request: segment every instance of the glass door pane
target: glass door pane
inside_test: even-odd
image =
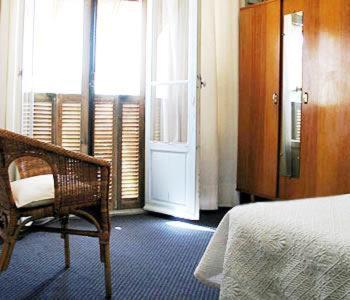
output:
[[[188,80],[188,46],[189,24],[189,2],[181,0],[154,0],[153,23],[153,31],[154,35],[153,40],[153,65],[152,80],[157,82],[161,81]]]
[[[167,85],[157,85],[152,88],[152,138],[154,142],[177,143],[187,143],[188,107],[188,88],[187,84],[169,84]]]
[[[188,121],[188,91],[189,35],[189,2],[180,0],[155,0],[153,3],[153,11],[152,30],[153,34],[152,45],[152,99],[151,103],[152,117],[152,130],[151,137],[153,142],[174,143],[187,143]]]

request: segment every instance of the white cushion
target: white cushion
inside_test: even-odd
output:
[[[53,177],[50,173],[50,175],[43,175],[31,177],[15,181],[11,183],[11,188],[15,203],[18,208],[25,207],[30,207],[47,204],[53,201],[47,201],[54,199],[55,194]]]

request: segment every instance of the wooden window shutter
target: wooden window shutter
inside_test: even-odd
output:
[[[112,96],[95,96],[94,117],[94,156],[112,162],[110,197],[111,208],[124,209],[139,208],[143,206],[144,198],[143,186],[144,182],[144,104],[142,98],[128,96],[116,98]],[[33,137],[45,142],[57,144],[74,151],[80,151],[81,127],[81,95],[75,95],[35,94],[34,101],[33,132]]]
[[[55,125],[56,135],[57,138],[56,143],[69,150],[79,152],[81,149],[80,143],[81,137],[81,95],[66,95],[58,94],[57,97],[57,109],[58,113],[57,120]]]
[[[114,135],[116,109],[115,100],[115,96],[95,96],[95,100],[94,129],[94,156],[98,158],[106,160],[113,163],[115,138],[114,140],[115,133]],[[116,205],[113,201],[113,196],[114,192],[113,189],[115,185],[112,182],[114,171],[115,171],[112,163],[109,196],[110,201],[112,209]]]
[[[53,126],[53,110],[54,106],[53,104],[55,100],[55,95],[51,94],[35,94],[34,99],[33,128],[32,129],[33,137],[44,142],[51,143],[53,142],[53,134],[52,130]]]
[[[143,168],[144,162],[144,157],[143,153],[144,149],[144,130],[143,113],[144,107],[143,102],[140,98],[132,97],[119,97],[118,102],[118,118],[117,167],[117,184],[118,188],[117,203],[118,209],[124,209],[139,208],[143,206],[143,184],[144,172]]]
[[[34,99],[33,127],[32,132],[33,137],[42,141],[56,144],[73,151],[80,151],[81,119],[81,95],[66,95],[46,94],[42,94],[35,94]]]

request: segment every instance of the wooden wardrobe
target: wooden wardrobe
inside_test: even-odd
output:
[[[350,193],[350,1],[332,0],[272,0],[240,9],[240,89],[239,112],[238,165],[238,190],[245,193],[271,199],[291,199],[324,196]],[[293,87],[293,80],[300,83]],[[295,41],[300,41],[300,46]]]

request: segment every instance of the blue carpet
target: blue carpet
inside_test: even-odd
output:
[[[150,215],[140,215],[136,216],[124,216],[114,217],[112,222],[111,251],[113,286],[113,299],[217,299],[219,294],[218,289],[209,288],[197,281],[193,275],[194,270],[202,255],[213,233],[209,228],[174,220],[165,219]],[[0,275],[0,299],[104,299],[104,277],[103,266],[99,261],[99,248],[97,239],[71,236],[71,270],[64,270],[64,260],[63,241],[58,234],[40,233],[34,233],[26,236],[17,243],[9,269]],[[71,220],[70,224],[77,228],[90,228],[86,223],[79,220]]]

